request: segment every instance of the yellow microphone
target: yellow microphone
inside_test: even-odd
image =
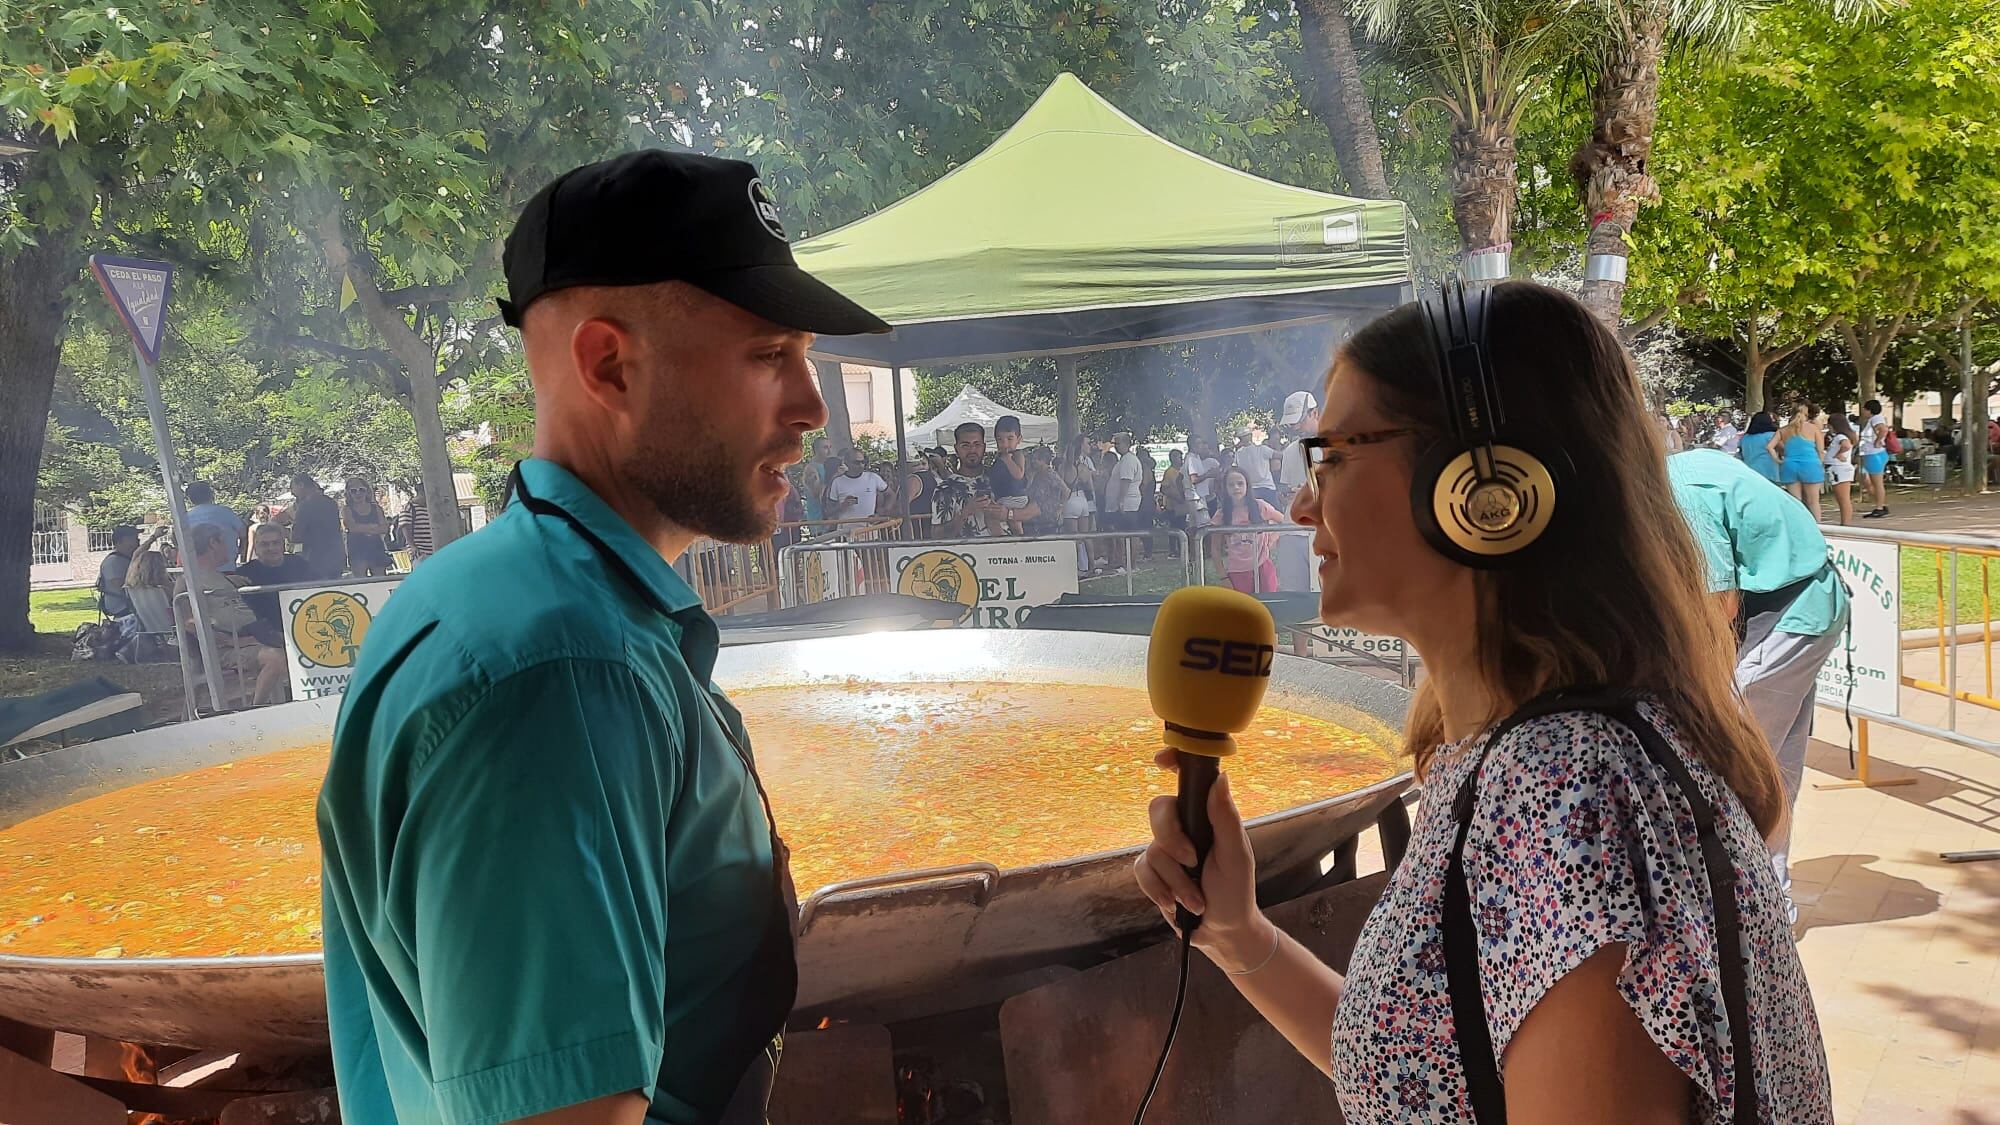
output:
[[[1229,588],[1204,586],[1179,589],[1166,598],[1155,621],[1148,652],[1147,685],[1152,707],[1164,722],[1164,742],[1179,754],[1178,816],[1181,825],[1196,847],[1196,864],[1187,870],[1199,886],[1202,867],[1214,839],[1206,805],[1218,771],[1217,760],[1237,751],[1233,734],[1248,728],[1262,704],[1275,655],[1276,631],[1270,611],[1255,598]],[[1192,934],[1201,918],[1180,906],[1176,920],[1183,934]]]

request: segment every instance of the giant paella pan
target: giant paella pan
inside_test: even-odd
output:
[[[744,711],[794,860],[801,895],[799,1016],[894,1022],[985,1003],[1165,936],[1157,915],[1130,880],[1148,793],[1170,791],[1171,781],[1149,765],[1157,725],[1143,699],[1144,637],[952,630],[771,643],[725,649],[714,676]],[[311,800],[338,701],[320,699],[91,742],[0,767],[0,1016],[38,1026],[138,1042],[235,1049],[323,1045],[326,1031],[317,931],[317,848],[311,834]],[[1266,705],[1234,769],[1260,866],[1260,897],[1282,902],[1339,873],[1334,858],[1399,798],[1410,781],[1392,756],[1405,693],[1361,674],[1281,655]]]

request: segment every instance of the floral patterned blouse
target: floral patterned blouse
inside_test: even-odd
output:
[[[1506,1046],[1529,1012],[1554,983],[1607,943],[1628,946],[1618,987],[1655,1043],[1694,1084],[1696,1122],[1725,1125],[1733,1119],[1734,1073],[1716,955],[1712,904],[1691,812],[1670,778],[1647,758],[1634,733],[1596,712],[1568,712],[1527,720],[1487,752],[1464,858],[1479,947],[1480,972],[1494,1050],[1504,1075]],[[1441,898],[1454,830],[1450,804],[1475,756],[1469,741],[1440,748],[1430,767],[1423,802],[1406,856],[1359,935],[1333,1028],[1332,1071],[1342,1110],[1350,1125],[1473,1121],[1455,1043],[1441,932]],[[1820,1031],[1766,847],[1744,809],[1717,776],[1684,749],[1663,710],[1641,705],[1715,806],[1737,870],[1762,1120],[1787,1125],[1832,1121],[1828,1073]]]

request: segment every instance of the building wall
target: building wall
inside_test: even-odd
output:
[[[842,363],[842,371],[853,429],[857,436],[869,435],[893,440],[895,434],[894,415],[894,385],[890,378],[890,369]],[[914,420],[916,390],[914,373],[906,369],[902,374],[904,404],[907,412],[906,420]]]

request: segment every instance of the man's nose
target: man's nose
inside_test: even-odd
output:
[[[819,389],[811,361],[802,354],[788,366],[781,420],[782,425],[810,430],[823,427],[829,418],[828,411]]]

